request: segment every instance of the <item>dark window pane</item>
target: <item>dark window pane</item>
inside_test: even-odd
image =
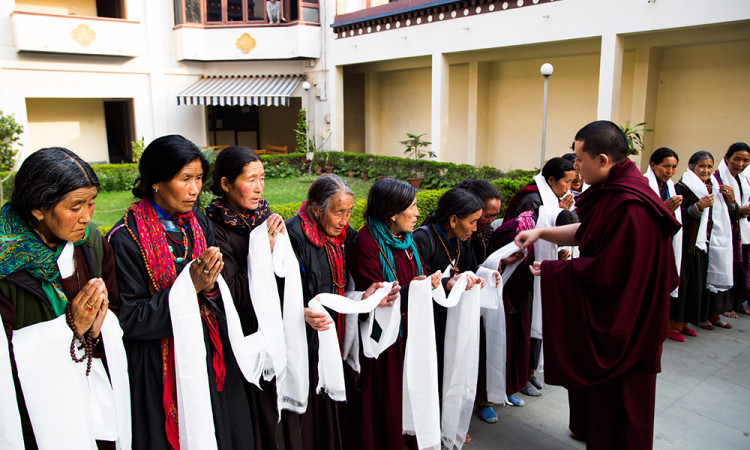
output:
[[[264,0],[247,0],[248,20],[264,20]]]
[[[185,0],[185,15],[186,23],[201,23],[200,12],[200,0]]]
[[[302,0],[306,3],[311,3],[318,4],[318,0]]]
[[[286,13],[289,19],[289,21],[297,21],[299,18],[299,1],[297,0],[290,0],[289,3],[289,9]]]
[[[231,22],[243,21],[242,0],[227,0],[227,20]]]
[[[319,12],[318,8],[314,8],[304,7],[302,9],[302,17],[304,21],[314,22],[318,22],[319,20]]]
[[[175,25],[178,25],[182,23],[182,4],[183,0],[174,0],[174,13]]]
[[[206,0],[206,22],[221,22],[222,18],[221,1],[219,0]]]

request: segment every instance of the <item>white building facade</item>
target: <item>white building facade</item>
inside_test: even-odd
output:
[[[750,103],[750,3],[746,0],[432,0],[340,0],[336,3],[304,0],[282,0],[282,24],[268,24],[263,2],[248,0],[180,0],[149,2],[142,0],[0,0],[0,108],[25,126],[23,156],[45,146],[66,146],[91,162],[117,162],[129,159],[130,141],[142,137],[146,142],[165,134],[183,134],[200,146],[246,145],[250,147],[295,146],[298,110],[307,108],[315,137],[328,149],[402,156],[405,133],[426,133],[439,160],[514,169],[540,166],[543,80],[538,68],[547,61],[555,66],[549,82],[549,110],[546,139],[547,158],[567,152],[577,129],[595,119],[609,119],[621,124],[647,122],[645,159],[657,148],[666,145],[679,153],[682,170],[693,151],[708,150],[719,158],[732,142],[750,140],[746,105]],[[302,80],[310,82],[310,90],[302,89]]]

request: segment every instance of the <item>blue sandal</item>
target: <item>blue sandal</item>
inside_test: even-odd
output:
[[[510,395],[509,397],[508,395],[508,400],[512,405],[517,407],[521,407],[525,405],[525,402],[520,398],[514,395]]]
[[[478,417],[483,421],[487,423],[492,424],[499,422],[499,417],[491,406],[487,406],[481,408],[477,413]]]

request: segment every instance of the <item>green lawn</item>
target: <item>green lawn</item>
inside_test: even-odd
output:
[[[300,177],[277,179],[266,179],[263,197],[272,205],[280,205],[303,201],[306,197],[307,191],[311,182],[310,178],[304,176]],[[99,193],[96,200],[96,208],[93,220],[100,227],[104,226],[110,227],[118,220],[123,217],[124,212],[134,199],[130,191],[105,192]],[[355,193],[355,199],[366,198],[369,189],[375,180],[364,181],[359,178],[353,178],[343,177]]]

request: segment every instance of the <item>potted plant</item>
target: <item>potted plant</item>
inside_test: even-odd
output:
[[[418,135],[406,132],[408,139],[400,142],[405,148],[404,154],[408,157],[414,157],[415,161],[413,172],[414,177],[409,178],[410,182],[416,188],[420,187],[423,177],[418,168],[418,161],[427,157],[433,158],[437,155],[432,150],[425,148],[431,145],[431,142],[423,140],[421,138],[427,134],[425,133]]]
[[[628,120],[624,126],[620,126],[628,141],[629,146],[628,155],[637,155],[641,152],[645,151],[645,145],[643,141],[643,135],[647,132],[651,132],[655,131],[652,129],[645,128],[646,122],[642,122],[632,126]]]

